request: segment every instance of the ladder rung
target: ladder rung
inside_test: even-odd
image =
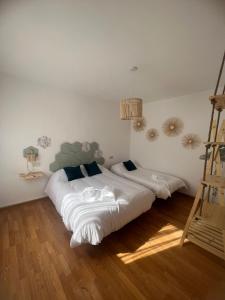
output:
[[[208,145],[213,146],[213,145],[217,146],[217,145],[221,146],[225,146],[225,142],[204,142],[205,145]]]
[[[205,181],[202,181],[202,183],[207,185],[216,187],[221,188],[225,188],[225,178],[221,176],[209,175],[207,175]]]
[[[214,243],[219,247],[222,249],[223,249],[223,237],[222,230],[216,232],[212,230],[209,229],[211,228],[207,226],[207,222],[206,224],[202,223],[197,220],[193,220],[189,228],[189,232],[192,232],[192,234],[197,236],[198,235],[202,236],[202,238],[206,238],[210,241]]]
[[[190,233],[187,237],[190,241],[201,247],[210,252],[222,258],[223,259],[225,259],[225,255],[224,251],[221,251],[211,245],[208,244],[202,241],[195,237],[191,234]]]
[[[225,109],[225,94],[220,95],[210,96],[209,99],[212,103],[215,103],[215,108],[218,109]]]
[[[221,230],[223,230],[223,229],[216,225],[211,223],[205,218],[201,216],[197,215],[196,216],[194,220],[195,220],[199,221],[197,222],[203,225],[213,231],[220,235],[221,234]],[[212,204],[215,205],[217,204]]]

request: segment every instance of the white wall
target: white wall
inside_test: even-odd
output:
[[[7,78],[1,78],[0,93],[0,202],[0,206],[5,206],[41,197],[45,194],[43,192],[47,178],[28,182],[20,178],[18,174],[26,171],[26,160],[22,157],[22,152],[24,148],[31,145],[37,146],[37,138],[43,135],[46,135],[52,138],[52,147],[45,149],[39,148],[40,158],[40,167],[43,171],[48,172],[49,165],[54,159],[55,154],[59,151],[60,146],[62,142],[87,141],[98,141],[106,159],[106,163],[116,162],[127,158],[129,153],[129,123],[119,120],[119,103],[103,101],[96,101],[57,91],[52,91],[49,89],[33,85],[30,83],[23,83]],[[111,155],[115,156],[113,160],[108,160]]]
[[[37,147],[37,138],[45,134],[52,138],[52,146],[46,149],[39,148],[41,170],[48,172],[49,164],[54,160],[54,156],[59,150],[61,143],[79,141],[97,141],[103,151],[107,164],[127,159],[129,155],[129,142],[130,144],[130,158],[135,160],[143,166],[176,175],[184,179],[188,184],[189,188],[187,193],[194,195],[199,181],[202,175],[203,161],[199,160],[199,155],[205,151],[203,146],[193,150],[185,150],[181,144],[181,137],[186,133],[198,133],[204,142],[207,136],[210,114],[210,107],[208,99],[210,91],[200,93],[167,100],[153,102],[144,104],[144,114],[147,120],[147,126],[144,132],[137,133],[130,129],[130,124],[126,121],[119,121],[119,107],[118,102],[96,101],[64,92],[42,87],[29,83],[24,83],[8,78],[1,78],[0,83],[0,192],[0,206],[5,206],[42,197],[47,178],[31,182],[25,181],[17,175],[26,171],[26,161],[22,155],[23,148],[32,145]],[[170,138],[164,135],[161,128],[164,121],[168,118],[174,116],[181,118],[184,123],[184,131],[180,136]],[[160,133],[159,139],[151,144],[145,137],[146,129],[156,127]],[[113,155],[113,160],[108,159]]]
[[[202,141],[206,141],[207,137],[211,110],[211,106],[208,98],[210,94],[210,91],[199,93],[171,99],[144,104],[144,115],[147,121],[147,126],[144,132],[135,132],[132,128],[131,132],[130,149],[130,155],[132,159],[137,161],[141,165],[145,167],[176,175],[184,179],[188,185],[187,193],[193,195],[195,194],[197,186],[201,178],[203,169],[203,161],[199,159],[200,154],[204,153],[205,149],[203,145],[194,150],[186,150],[181,144],[181,137],[187,133],[196,133],[201,137]],[[162,125],[165,120],[171,117],[178,117],[182,119],[184,123],[184,129],[181,135],[174,137],[167,137],[162,130]],[[160,134],[157,140],[153,142],[149,142],[145,137],[145,133],[148,128],[157,128]]]

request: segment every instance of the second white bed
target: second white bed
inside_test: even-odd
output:
[[[151,208],[151,206],[155,199],[154,194],[148,189],[127,179],[120,177],[101,167],[103,173],[90,177],[86,177],[69,182],[63,169],[56,172],[52,175],[47,185],[46,192],[54,204],[57,210],[62,217],[64,223],[68,230],[73,232],[70,244],[72,248],[83,243],[89,243],[93,245],[99,244],[103,238],[112,232],[118,230],[132,220]],[[89,188],[93,196],[87,195],[87,201],[81,197],[83,191],[88,191]],[[105,193],[102,198],[95,201],[95,192]]]
[[[140,184],[150,189],[157,197],[162,199],[166,199],[171,196],[171,194],[177,190],[187,187],[184,181],[177,177],[156,171],[142,168],[137,165],[137,170],[129,171],[124,167],[123,163],[119,163],[111,166],[111,171],[116,174]]]

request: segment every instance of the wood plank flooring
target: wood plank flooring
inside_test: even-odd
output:
[[[189,242],[185,243],[183,248],[179,248],[179,240],[193,200],[189,197],[177,193],[169,201],[158,200],[154,203],[153,208],[117,232],[104,239],[101,245],[97,246],[84,245],[74,249],[69,248],[70,233],[66,231],[60,217],[48,198],[0,210],[0,300],[16,299],[18,300],[41,299],[137,299],[210,299],[214,300],[225,299],[225,262]]]

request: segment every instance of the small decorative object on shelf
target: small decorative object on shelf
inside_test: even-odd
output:
[[[30,172],[34,171],[34,167],[37,161],[39,153],[39,150],[36,148],[32,146],[30,146],[26,148],[23,151],[23,156],[26,158],[27,162],[27,168],[28,172]]]
[[[23,151],[23,156],[30,162],[34,161],[36,160],[38,156],[38,151],[39,153],[38,149],[32,146],[30,146],[26,148]]]
[[[146,125],[146,122],[144,118],[138,118],[134,120],[133,123],[133,129],[138,132],[139,131],[145,130],[144,129]]]
[[[183,121],[178,118],[174,117],[165,121],[162,127],[165,134],[166,135],[170,137],[173,137],[179,135],[182,131],[184,126]]]
[[[146,134],[146,138],[151,142],[155,141],[158,137],[159,135],[158,130],[154,128],[150,128],[152,129],[147,130]]]
[[[38,171],[36,172],[20,173],[19,175],[20,177],[25,179],[26,180],[32,180],[40,178],[45,176],[45,172],[44,174],[42,171]]]
[[[201,142],[201,141],[200,137],[196,134],[189,133],[191,134],[186,134],[186,135],[182,137],[182,144],[184,148],[192,150],[200,146]]]
[[[43,137],[39,137],[37,141],[37,145],[45,149],[51,145],[51,138],[50,138],[46,136],[41,136]]]

